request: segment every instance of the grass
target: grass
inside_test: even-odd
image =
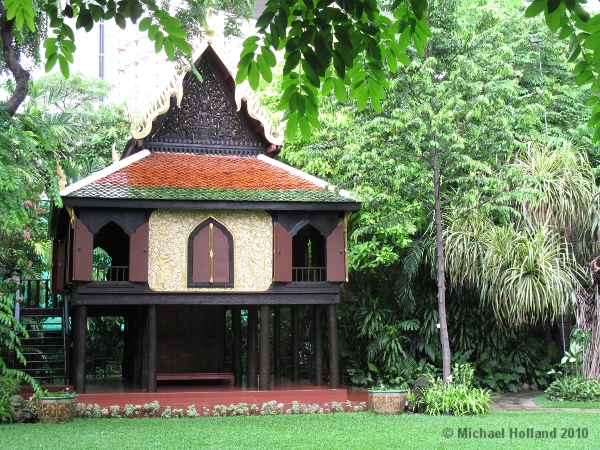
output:
[[[596,414],[569,412],[490,413],[484,416],[441,416],[409,415],[387,416],[367,412],[323,415],[294,415],[235,417],[220,417],[189,419],[78,419],[62,424],[22,424],[0,425],[0,449],[35,448],[64,450],[75,449],[147,449],[162,448],[185,449],[209,448],[228,449],[280,449],[386,449],[391,448],[454,449],[546,449],[555,447],[579,450],[597,448],[600,437],[600,421]],[[457,437],[458,429],[474,432],[505,432],[505,438],[482,439]],[[556,430],[557,436],[544,438],[510,437],[511,428],[525,433],[528,428],[538,432]],[[587,439],[581,435],[585,428]],[[444,438],[444,433],[453,435]]]
[[[535,397],[534,401],[538,406],[546,408],[567,408],[590,409],[600,409],[600,402],[584,402],[562,401],[553,401],[549,399],[547,395],[540,395],[542,396]]]

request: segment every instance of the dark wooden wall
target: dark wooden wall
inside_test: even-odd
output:
[[[224,370],[224,320],[221,306],[175,305],[161,305],[157,307],[158,325],[158,373],[218,372]]]

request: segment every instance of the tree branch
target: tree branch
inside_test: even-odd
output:
[[[11,116],[15,114],[18,108],[25,99],[27,95],[30,76],[30,73],[22,67],[15,53],[14,46],[14,42],[12,30],[14,20],[6,20],[6,12],[4,8],[4,1],[0,1],[0,29],[3,47],[3,56],[6,63],[16,82],[16,87],[14,92],[5,104],[5,110]]]

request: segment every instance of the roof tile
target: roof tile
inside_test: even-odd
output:
[[[336,202],[353,201],[321,187],[306,179],[253,157],[246,157],[168,153],[153,153],[146,157],[74,191],[69,196],[82,197],[177,200],[271,201]]]

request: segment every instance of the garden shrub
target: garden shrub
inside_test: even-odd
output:
[[[584,378],[579,375],[570,375],[566,376],[558,377],[555,381],[551,383],[546,392],[549,399],[553,401],[562,401],[589,402],[600,401],[600,383],[595,379]]]
[[[429,383],[427,387],[422,388],[422,397],[417,402],[417,406],[421,404],[425,405],[425,413],[431,415],[438,415],[442,414],[455,415],[478,415],[488,413],[490,409],[490,400],[491,392],[487,389],[478,388],[472,386],[472,382],[474,370],[469,363],[461,365],[455,364],[451,379],[447,380],[430,378]]]

